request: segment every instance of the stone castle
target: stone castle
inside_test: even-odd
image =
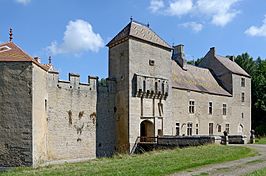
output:
[[[0,166],[37,166],[41,164],[65,161],[80,161],[102,156],[109,156],[118,152],[131,152],[138,139],[146,141],[153,137],[168,135],[174,136],[211,135],[223,135],[224,130],[233,135],[248,135],[251,128],[251,80],[249,75],[239,66],[235,63],[233,58],[228,58],[217,55],[215,48],[211,48],[197,67],[186,63],[183,44],[171,47],[148,26],[135,21],[132,21],[107,44],[109,48],[109,74],[105,84],[100,84],[97,77],[88,77],[88,83],[81,83],[79,75],[75,74],[69,74],[69,81],[59,80],[59,73],[55,71],[51,63],[47,64],[41,64],[38,58],[31,57],[11,41],[0,45]]]

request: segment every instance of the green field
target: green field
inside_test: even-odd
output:
[[[245,175],[248,176],[265,176],[266,174],[266,168],[260,170],[258,170],[249,174]]]
[[[256,144],[266,144],[266,137],[261,137],[263,138],[257,138],[255,141]]]
[[[139,155],[118,155],[112,158],[107,158],[97,159],[87,162],[49,166],[36,169],[26,168],[18,168],[0,173],[0,175],[17,175],[21,176],[28,175],[26,176],[35,175],[55,175],[53,176],[62,175],[106,175],[128,175],[126,176],[135,175],[164,175],[188,169],[213,163],[218,163],[232,160],[236,160],[241,158],[255,155],[255,153],[252,149],[244,147],[214,145],[209,145],[207,146],[193,147],[181,149],[159,151],[155,151]]]

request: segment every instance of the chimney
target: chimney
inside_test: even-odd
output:
[[[41,59],[38,57],[34,57],[34,60],[41,64]]]
[[[174,60],[179,64],[182,69],[187,70],[187,63],[185,58],[184,49],[184,45],[182,44],[175,46],[172,47],[174,48],[172,58]]]
[[[234,62],[235,62],[235,56],[230,56],[229,59]]]
[[[214,56],[216,55],[216,51],[215,47],[211,47],[213,48],[210,48],[210,53],[213,57]]]

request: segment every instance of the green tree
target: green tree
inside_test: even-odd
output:
[[[256,61],[254,61],[252,57],[247,53],[243,53],[243,54],[237,56],[235,60],[247,73],[249,73],[252,79],[251,81],[252,93],[252,128],[256,130],[258,135],[266,135],[266,61],[258,57]]]

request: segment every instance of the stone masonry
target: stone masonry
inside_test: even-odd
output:
[[[231,135],[249,136],[251,128],[251,80],[249,75],[230,58],[219,56],[216,52],[215,48],[211,48],[200,63],[199,67],[187,64],[183,45],[170,46],[151,29],[147,26],[136,21],[132,21],[107,44],[109,51],[109,73],[106,82],[98,83],[98,78],[88,76],[88,83],[81,83],[79,74],[70,73],[68,81],[59,80],[59,73],[54,69],[52,64],[41,64],[38,58],[32,58],[12,42],[0,44],[0,166],[37,166],[49,163],[80,161],[91,159],[98,157],[111,156],[116,153],[131,153],[138,142],[153,142],[156,136],[197,136],[201,135],[214,136],[221,136],[225,130]]]

